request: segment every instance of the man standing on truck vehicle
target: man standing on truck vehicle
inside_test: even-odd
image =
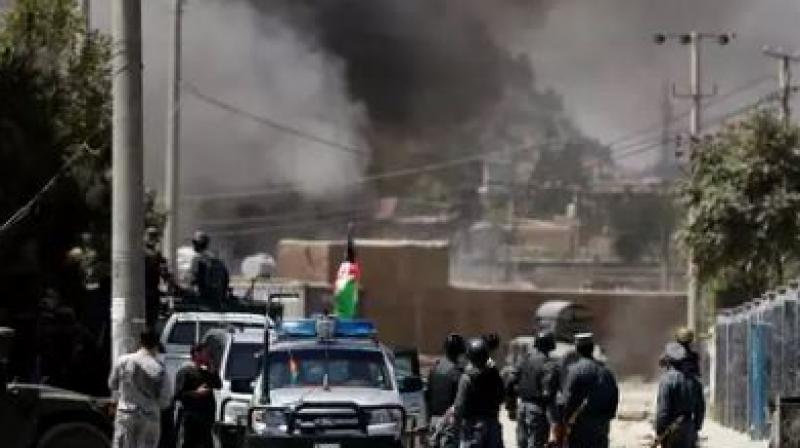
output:
[[[224,263],[208,250],[210,239],[206,233],[198,230],[192,238],[192,245],[195,253],[191,261],[189,285],[199,303],[213,311],[222,311],[229,295],[229,273]]]
[[[557,422],[557,407],[556,402],[559,386],[558,364],[556,359],[550,357],[550,353],[556,348],[554,333],[546,329],[537,334],[534,343],[534,352],[524,356],[513,369],[507,389],[513,404],[519,398],[519,404],[516,411],[518,448],[544,448],[549,441],[551,423]]]
[[[222,382],[211,359],[210,351],[204,343],[200,343],[191,348],[191,363],[185,365],[176,373],[176,401],[178,408],[178,448],[213,448],[213,442],[212,431],[215,419],[216,403],[213,390],[222,388]]]
[[[499,448],[503,447],[502,436],[502,430],[499,420],[500,407],[504,400],[504,385],[497,369],[488,365],[489,359],[489,350],[484,338],[473,338],[467,344],[466,354],[469,364],[465,372],[461,377],[454,405],[454,414],[461,427],[461,446],[472,448]]]
[[[149,328],[155,328],[157,323],[161,302],[161,298],[160,283],[162,279],[169,282],[169,274],[166,260],[160,251],[159,245],[160,241],[160,233],[158,229],[154,227],[148,227],[146,231],[144,247],[145,255],[145,312],[146,326]]]
[[[446,339],[444,345],[445,357],[438,360],[429,373],[427,390],[425,395],[428,410],[431,416],[430,429],[432,436],[431,447],[446,448],[457,448],[459,444],[458,429],[452,414],[448,412],[455,401],[458,386],[463,370],[459,359],[465,354],[465,340],[460,334],[449,334]]]
[[[153,331],[147,330],[140,335],[140,347],[138,351],[120,357],[113,367],[108,382],[109,388],[117,401],[113,443],[113,448],[152,448],[157,446],[159,439],[161,410],[168,406],[171,398],[170,383],[163,365],[157,358],[159,344],[158,337]]]
[[[593,335],[589,332],[575,335],[575,349],[579,358],[567,368],[560,397],[560,421],[554,432],[556,440],[561,444],[565,439],[567,448],[608,448],[609,442],[610,422],[616,415],[619,399],[619,392],[615,377],[605,365],[593,357],[594,347]]]

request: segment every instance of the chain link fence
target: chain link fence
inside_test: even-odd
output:
[[[736,308],[723,311],[716,318],[713,344],[715,353],[713,371],[714,388],[712,397],[716,419],[725,426],[749,433],[754,439],[764,439],[769,436],[781,433],[784,440],[779,446],[796,446],[800,439],[790,441],[785,439],[793,431],[780,431],[780,424],[773,426],[772,421],[784,421],[774,416],[795,412],[793,408],[782,409],[784,404],[795,403],[788,398],[800,396],[800,334],[800,288],[794,283],[788,288],[766,294],[763,298],[754,300]]]

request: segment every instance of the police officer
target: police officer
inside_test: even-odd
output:
[[[575,336],[576,349],[579,359],[570,365],[565,373],[565,379],[560,398],[560,424],[556,432],[558,441],[566,440],[566,446],[570,448],[608,448],[609,442],[610,421],[616,416],[619,399],[619,392],[615,377],[605,365],[593,358],[594,347],[593,334],[583,333]]]
[[[432,437],[430,446],[444,448],[458,448],[458,433],[453,416],[447,414],[455,401],[458,386],[463,370],[460,361],[465,352],[465,342],[463,336],[456,334],[449,334],[446,339],[444,345],[445,357],[437,361],[435,365],[430,371],[428,379],[428,388],[426,392],[426,400],[431,419],[430,425]]]
[[[154,227],[148,227],[146,231],[144,248],[145,252],[145,318],[147,327],[152,328],[156,328],[161,302],[160,280],[169,280],[166,258],[161,254],[159,247],[160,237],[160,233],[158,229]]]
[[[697,440],[697,434],[702,427],[705,411],[705,407],[702,389],[694,374],[690,372],[691,366],[687,363],[688,353],[682,345],[676,342],[669,342],[665,349],[665,353],[662,358],[666,364],[666,369],[660,379],[658,392],[655,425],[656,435],[663,448],[695,448]]]
[[[552,331],[541,331],[536,337],[534,344],[535,351],[524,358],[513,370],[509,394],[520,399],[516,414],[517,426],[517,439],[519,448],[542,448],[546,446],[550,435],[550,423],[556,421],[557,416],[556,401],[559,385],[558,365],[556,360],[550,357],[550,353],[555,349],[555,339]]]
[[[499,411],[504,399],[504,385],[497,369],[488,366],[489,352],[486,342],[483,338],[473,338],[467,344],[466,354],[469,364],[465,372],[461,377],[454,405],[454,413],[457,421],[461,426],[461,448],[502,448],[502,432],[499,420]]]

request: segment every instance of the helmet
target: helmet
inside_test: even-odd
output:
[[[486,367],[489,357],[489,351],[486,342],[483,338],[473,338],[468,341],[466,349],[466,356],[472,365],[478,368]]]
[[[686,327],[682,327],[676,331],[675,337],[676,341],[682,344],[689,344],[694,342],[694,331]]]
[[[465,345],[466,345],[464,338],[460,335],[455,333],[451,333],[446,337],[444,345],[445,354],[451,359],[455,359],[464,354],[466,349]]]
[[[544,353],[548,353],[552,351],[556,348],[555,337],[552,331],[548,330],[543,330],[537,334],[534,342],[534,346],[540,351]]]
[[[208,245],[210,240],[207,234],[201,230],[197,230],[194,234],[192,240],[193,245],[201,249],[205,249]]]

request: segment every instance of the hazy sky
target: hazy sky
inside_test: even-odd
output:
[[[800,1],[790,0],[559,0],[549,13],[547,20],[528,43],[534,66],[541,81],[563,95],[567,105],[584,131],[608,143],[660,121],[661,88],[664,82],[676,82],[680,91],[688,88],[689,50],[675,42],[659,47],[653,43],[652,34],[657,31],[682,32],[691,30],[736,33],[736,39],[725,48],[709,41],[703,48],[704,88],[709,91],[715,82],[722,94],[733,91],[764,75],[776,76],[778,63],[760,54],[764,44],[800,49]],[[715,102],[705,113],[710,123],[726,112],[753,101],[775,87],[777,80],[768,80],[754,88]],[[688,108],[688,101],[674,100],[676,112]],[[689,124],[684,120],[678,123],[678,130],[684,131]]]
[[[610,143],[661,121],[661,93],[664,83],[675,82],[680,90],[688,87],[688,49],[676,43],[660,47],[653,44],[652,34],[657,31],[680,32],[691,30],[736,32],[737,38],[726,48],[709,41],[704,47],[704,88],[710,91],[714,82],[726,97],[723,101],[713,100],[705,115],[711,123],[723,114],[755,100],[773,89],[776,81],[768,79],[744,91],[732,94],[755,79],[776,75],[776,62],[761,55],[763,44],[800,49],[800,2],[793,0],[560,0],[550,2],[543,20],[531,21],[536,28],[512,41],[513,49],[529,53],[540,86],[551,87],[564,97],[566,106],[585,133]],[[322,95],[343,82],[337,64],[302,46],[301,39],[275,23],[270,37],[239,8],[208,7],[209,0],[188,0],[186,8],[186,77],[209,86],[229,85],[223,93],[265,114],[275,116],[322,133],[330,132],[318,115],[344,108],[336,127],[340,139],[359,144],[357,131],[361,117],[357,105],[349,105],[341,95]],[[257,185],[265,180],[253,172],[251,157],[230,157],[230,152],[216,150],[227,142],[247,141],[252,156],[265,135],[274,140],[279,137],[252,123],[225,124],[229,117],[187,98],[184,107],[185,134],[220,127],[211,144],[214,154],[186,145],[184,160],[199,162],[186,177],[191,189],[202,187],[215,172],[241,172],[242,176],[225,175],[218,188],[237,188]],[[146,116],[148,183],[159,184],[164,137],[165,82],[171,0],[145,0],[144,5]],[[95,0],[94,22],[107,30],[109,0]],[[295,170],[296,174],[308,177],[300,161],[285,160],[280,172]],[[297,71],[276,62],[289,52],[303,76],[295,80]],[[268,48],[267,54],[259,56],[255,68],[248,60],[256,49]],[[627,158],[625,164],[640,165],[655,155]],[[680,112],[688,108],[688,102],[675,100],[675,111]],[[246,44],[252,53],[234,51],[235,44]],[[266,92],[262,80],[268,78],[272,88],[285,91]],[[343,160],[340,168],[354,169],[352,160]],[[204,146],[204,142],[186,138],[191,146]],[[687,128],[685,119],[677,124],[676,131]],[[307,188],[325,188],[325,182]],[[276,41],[270,46],[265,39],[271,37]],[[295,143],[287,139],[283,144],[292,147]],[[308,75],[308,71],[319,71],[319,76]],[[656,138],[657,132],[643,139]],[[320,173],[309,173],[317,179]]]

